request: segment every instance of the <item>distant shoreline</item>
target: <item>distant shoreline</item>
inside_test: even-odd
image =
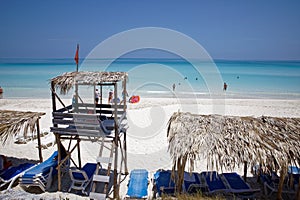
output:
[[[290,100],[300,100],[300,94],[298,93],[266,93],[260,92],[236,93],[228,91],[223,93],[216,94],[212,94],[201,92],[181,92],[173,93],[166,91],[142,91],[139,93],[135,93],[131,95],[138,95],[142,98],[173,98],[186,99],[190,98],[195,99],[267,99]],[[0,99],[33,99],[35,98],[31,95],[27,96],[12,96],[6,97],[6,93],[5,92],[1,94],[0,95]],[[51,99],[51,95],[44,95],[42,96],[38,96],[39,99]],[[67,99],[71,99],[72,97],[72,93],[65,95],[61,98]],[[108,97],[104,96],[104,100]],[[17,95],[19,94],[15,94],[13,95]]]

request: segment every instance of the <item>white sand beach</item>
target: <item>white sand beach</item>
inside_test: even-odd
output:
[[[180,111],[189,112],[197,114],[216,114],[236,116],[251,116],[296,117],[300,117],[300,100],[255,99],[229,99],[214,101],[207,99],[198,99],[197,101],[188,99],[164,98],[142,98],[138,104],[130,104],[128,107],[128,120],[129,128],[127,132],[128,165],[129,171],[142,168],[147,169],[152,177],[154,172],[159,169],[171,169],[172,163],[168,152],[167,133],[167,124],[170,117],[174,112]],[[27,111],[44,112],[47,114],[41,118],[40,123],[41,132],[49,132],[52,121],[51,117],[52,108],[51,99],[0,99],[0,110],[8,110]],[[38,160],[37,141],[30,141],[26,144],[14,144],[15,139],[8,142],[0,148],[0,154],[10,157],[21,159]],[[69,194],[65,192],[48,192],[38,195],[24,192],[18,185],[13,190],[0,195],[0,199],[58,199],[62,198],[77,199],[88,199],[88,198],[73,194]],[[91,162],[95,162],[99,147],[99,143],[81,142],[82,163]],[[48,148],[43,150],[43,157],[47,158],[58,148],[50,143],[54,141],[51,133],[42,139],[44,144],[50,144]],[[125,197],[127,186],[127,179],[121,184],[120,193],[121,197]],[[196,170],[201,171],[206,170],[206,165],[205,161],[197,162]],[[242,175],[242,169],[237,168],[236,171]],[[69,104],[69,98],[64,101]]]

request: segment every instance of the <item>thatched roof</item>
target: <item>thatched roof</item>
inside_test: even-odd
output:
[[[128,76],[129,75],[125,72],[68,72],[61,75],[51,79],[51,81],[54,85],[56,89],[60,89],[60,93],[62,94],[66,94],[75,84],[75,83],[79,84],[88,85],[96,85],[96,84],[108,82],[109,83],[114,83],[120,81],[126,80]]]
[[[0,113],[0,139],[3,144],[7,141],[8,138],[16,135],[22,131],[25,137],[27,135],[28,131],[33,132],[35,131],[36,127],[36,123],[39,118],[44,115],[45,115],[45,113],[35,112],[23,112],[19,111],[1,110]]]
[[[300,118],[258,117],[260,118],[248,117],[227,116],[213,115],[195,115],[188,113],[182,113],[178,112],[173,114],[169,121],[168,128],[169,151],[173,160],[175,168],[180,160],[184,159],[191,162],[192,168],[195,159],[207,159],[208,169],[215,170],[223,169],[232,170],[238,165],[247,162],[250,164],[256,164],[257,162],[274,166],[287,166],[287,164],[300,164]]]

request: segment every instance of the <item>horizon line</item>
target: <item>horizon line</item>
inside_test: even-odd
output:
[[[128,57],[122,58],[124,57],[118,58],[87,58],[79,57],[79,61],[86,60],[104,60],[117,59],[121,59],[125,60],[128,59],[132,59],[143,60],[141,59],[156,60],[164,59],[173,60],[187,60],[184,58],[164,57]],[[300,62],[300,58],[298,59],[244,59],[240,58],[238,59],[224,58],[212,58],[211,60],[216,61],[289,61]],[[27,60],[42,60],[46,59],[51,60],[74,60],[74,58],[56,58],[52,57],[46,58],[40,58],[20,57],[0,57],[0,59],[17,59],[22,60],[20,59]],[[210,59],[189,58],[187,58],[187,59],[188,59],[194,60],[193,59],[197,60],[201,60],[205,61],[206,60],[210,60]]]

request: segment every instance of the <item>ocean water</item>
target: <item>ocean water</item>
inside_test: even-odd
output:
[[[148,97],[172,97],[175,95],[186,97],[194,95],[200,98],[209,98],[213,96],[223,95],[227,98],[265,98],[288,99],[300,99],[300,61],[236,61],[218,60],[211,63],[204,61],[194,61],[192,64],[182,59],[133,59],[124,58],[115,60],[109,66],[105,60],[89,60],[81,61],[78,71],[126,71],[129,75],[129,79],[127,87],[129,95],[138,95]],[[76,71],[76,66],[73,59],[0,59],[0,86],[5,90],[0,98],[50,98],[50,79],[65,72]],[[228,86],[227,90],[223,92],[223,84],[225,81]],[[72,95],[72,91],[65,97],[69,99]],[[92,93],[93,87],[85,89]],[[103,92],[108,93],[110,87]],[[173,83],[176,87],[173,91]]]

